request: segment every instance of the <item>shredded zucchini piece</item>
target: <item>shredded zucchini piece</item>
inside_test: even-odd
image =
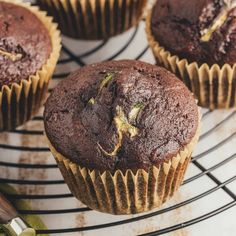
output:
[[[231,10],[236,7],[236,0],[223,0],[223,5],[221,10],[219,14],[214,20],[210,26],[210,27],[205,29],[201,31],[201,40],[202,42],[206,42],[210,41],[211,38],[213,33],[221,27],[226,21],[230,10]]]
[[[8,58],[12,61],[14,62],[21,59],[22,58],[22,54],[14,54],[1,50],[0,49],[0,53],[3,57],[4,56]]]
[[[105,155],[110,156],[116,156],[118,152],[122,145],[123,135],[124,133],[130,135],[130,138],[132,138],[139,134],[137,133],[139,132],[138,128],[130,124],[124,113],[124,112],[120,106],[117,106],[116,109],[116,116],[114,117],[114,121],[116,126],[118,137],[118,141],[114,148],[112,152],[108,153],[110,152],[105,151],[99,143],[98,142],[98,146]]]

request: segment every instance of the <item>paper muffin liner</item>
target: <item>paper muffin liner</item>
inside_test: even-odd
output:
[[[97,170],[92,170],[78,165],[59,153],[50,142],[48,138],[47,139],[50,149],[57,162],[59,168],[72,194],[83,203],[92,209],[103,212],[113,214],[132,214],[144,212],[160,206],[169,198],[173,195],[182,183],[188,164],[191,159],[192,152],[199,138],[200,122],[198,128],[194,137],[189,144],[184,147],[177,155],[171,158],[169,162],[154,166],[147,171],[140,169],[135,172],[128,170],[124,173],[118,169],[114,174],[109,171],[101,172]]]
[[[11,86],[4,85],[0,92],[0,130],[11,130],[22,124],[31,118],[35,114],[36,114],[40,107],[43,103],[46,98],[49,80],[50,80],[55,69],[56,64],[60,54],[61,44],[60,32],[57,29],[57,24],[53,23],[51,17],[47,17],[45,12],[39,11],[37,7],[34,7],[29,4],[22,2],[18,0],[11,0],[11,3],[27,8],[29,10],[39,18],[44,25],[48,31],[51,39],[52,47],[52,51],[48,59],[41,69],[36,72],[35,75],[31,75],[27,80],[22,80],[19,84],[14,82]],[[0,0],[0,2],[10,2],[7,0]]]
[[[37,0],[37,4],[44,10],[48,11],[49,14],[54,17],[54,20],[59,23],[59,26],[63,34],[74,38],[85,39],[105,39],[110,37],[121,33],[127,30],[138,23],[142,16],[143,10],[146,6],[147,0]]]
[[[236,63],[232,66],[228,64],[224,64],[221,68],[219,65],[215,64],[210,67],[207,63],[200,65],[196,62],[189,63],[187,59],[180,59],[177,55],[173,55],[158,43],[152,33],[151,26],[151,18],[152,10],[150,10],[147,16],[146,21],[146,31],[149,44],[152,50],[158,64],[164,67],[177,75],[188,87],[195,95],[198,101],[200,106],[208,108],[212,110],[220,108],[229,108],[236,107]]]

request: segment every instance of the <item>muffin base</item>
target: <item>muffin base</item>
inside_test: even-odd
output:
[[[22,124],[31,118],[35,114],[37,113],[40,107],[43,103],[47,95],[47,90],[49,81],[53,73],[58,59],[60,54],[61,44],[60,33],[57,29],[57,24],[52,23],[52,17],[47,17],[45,12],[39,11],[37,7],[34,7],[29,4],[20,2],[19,0],[12,0],[11,3],[24,7],[31,11],[35,15],[39,18],[44,25],[48,31],[51,39],[52,47],[52,51],[48,59],[43,67],[35,73],[35,75],[30,76],[27,80],[23,80],[19,83],[14,83],[10,86],[4,85],[0,91],[0,131],[11,130]],[[0,1],[4,2],[10,2],[7,0],[0,0]]]
[[[102,212],[118,215],[129,214],[134,214],[144,212],[160,206],[176,192],[183,180],[193,149],[197,142],[199,137],[200,123],[198,129],[194,137],[190,143],[167,163],[156,166],[154,166],[147,171],[140,169],[135,173],[131,170],[128,170],[124,173],[118,169],[114,174],[109,171],[101,172],[97,170],[88,170],[90,169],[78,165],[59,153],[52,145],[47,138],[49,147],[68,186],[73,195],[83,203],[92,209]]]
[[[146,6],[147,0],[89,0],[85,1],[77,0],[38,0],[37,3],[43,10],[47,10],[49,14],[53,16],[56,22],[58,22],[62,33],[70,37],[81,39],[106,39],[110,37],[121,33],[127,30],[138,23],[142,16],[143,10]]]
[[[151,26],[151,20],[152,10],[150,10],[147,16],[146,21],[146,31],[149,44],[152,50],[158,64],[164,67],[178,76],[188,87],[194,94],[199,103],[200,106],[208,108],[212,110],[222,108],[231,108],[236,107],[236,64],[232,65],[226,64],[221,67],[219,65],[215,64],[211,66],[204,64],[200,65],[196,62],[189,63],[187,59],[180,59],[177,55],[173,55],[163,47],[159,43],[155,38],[152,33]]]

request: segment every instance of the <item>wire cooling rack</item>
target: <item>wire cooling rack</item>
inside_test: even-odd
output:
[[[130,216],[113,216],[92,211],[74,198],[69,191],[46,144],[43,134],[43,122],[42,111],[25,125],[14,131],[0,134],[0,183],[11,184],[17,190],[17,194],[7,196],[13,201],[21,199],[27,200],[32,206],[31,210],[22,209],[18,211],[23,214],[39,215],[45,223],[48,229],[39,229],[38,234],[69,235],[142,235],[181,235],[185,236],[206,235],[212,235],[217,236],[222,235],[231,236],[236,235],[236,227],[235,223],[236,211],[236,110],[222,111],[210,111],[202,108],[203,117],[202,122],[202,132],[198,146],[194,154],[184,182],[177,194],[162,207],[146,213]],[[50,90],[72,71],[79,67],[93,62],[116,59],[138,59],[152,63],[155,62],[147,43],[144,28],[144,21],[140,25],[121,35],[107,41],[92,42],[79,41],[63,38],[62,54],[55,73],[50,85]]]

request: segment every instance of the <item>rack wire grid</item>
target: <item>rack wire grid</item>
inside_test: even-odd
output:
[[[31,204],[32,209],[19,209],[20,214],[39,215],[45,223],[47,228],[38,230],[37,234],[64,235],[125,235],[169,235],[198,236],[211,235],[218,236],[222,235],[231,236],[236,235],[236,226],[235,222],[236,212],[236,116],[236,110],[212,111],[202,108],[202,132],[198,146],[194,153],[183,184],[174,197],[160,208],[152,211],[136,215],[124,216],[113,216],[90,210],[72,196],[60,173],[54,160],[45,142],[43,124],[42,109],[39,114],[23,126],[13,131],[0,134],[0,183],[10,184],[17,190],[17,194],[7,196],[11,201],[26,200]],[[51,82],[49,92],[72,71],[80,67],[93,62],[117,59],[135,59],[155,63],[152,53],[148,46],[145,34],[145,24],[143,20],[138,26],[121,35],[106,41],[77,41],[64,37],[61,56],[55,73]]]

